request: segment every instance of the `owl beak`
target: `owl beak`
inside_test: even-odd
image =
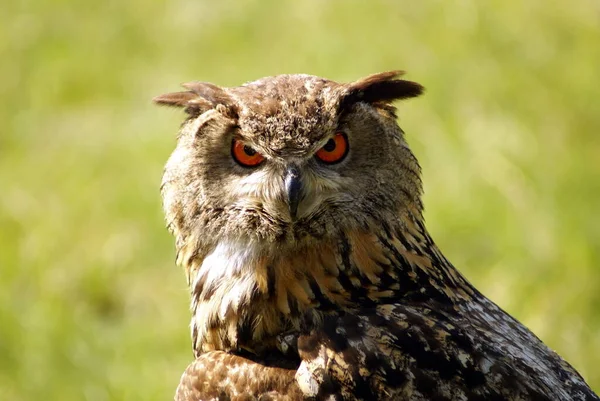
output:
[[[299,169],[296,165],[291,165],[286,168],[284,175],[284,179],[285,191],[290,214],[292,220],[296,220],[297,214],[298,206],[302,197],[303,187]]]

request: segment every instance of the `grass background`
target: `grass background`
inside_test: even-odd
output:
[[[581,371],[594,389],[600,390],[600,112],[597,101],[600,94],[600,3],[594,0],[509,2],[500,0],[422,1],[347,0],[263,1],[126,1],[24,0],[3,3],[0,18],[0,398],[6,400],[170,400],[181,372],[192,357],[188,331],[188,298],[183,273],[174,264],[173,241],[164,229],[158,189],[163,165],[174,146],[176,129],[183,116],[179,111],[156,108],[149,103],[152,96],[177,89],[180,82],[203,80],[231,86],[266,75],[302,72],[348,81],[374,72],[400,68],[427,88],[426,96],[400,105],[401,123],[424,169],[428,226],[443,251],[478,288],[517,317]]]

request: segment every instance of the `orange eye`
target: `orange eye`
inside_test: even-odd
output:
[[[253,167],[257,166],[263,162],[264,158],[263,156],[251,147],[236,139],[234,139],[232,143],[232,155],[235,161],[241,165],[247,167]]]
[[[348,140],[345,134],[341,133],[336,133],[334,137],[330,139],[323,147],[316,152],[316,157],[323,162],[329,164],[333,164],[342,161],[348,153],[349,147]]]

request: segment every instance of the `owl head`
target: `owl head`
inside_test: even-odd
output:
[[[297,327],[307,314],[319,315],[316,306],[349,300],[342,292],[338,266],[350,247],[352,263],[367,271],[364,276],[377,281],[370,272],[378,269],[370,257],[373,242],[361,236],[371,230],[394,226],[404,212],[421,214],[421,184],[418,164],[408,147],[397,123],[391,101],[418,96],[423,90],[419,84],[397,78],[401,72],[385,72],[344,84],[309,75],[283,75],[265,78],[233,88],[222,88],[209,83],[195,82],[182,85],[188,90],[159,96],[154,99],[158,104],[184,108],[188,116],[181,127],[176,148],[166,165],[161,189],[168,227],[176,237],[179,264],[185,265],[192,293],[193,333],[196,350],[236,348],[250,337],[256,343],[291,326]]]
[[[265,250],[281,250],[320,240],[337,232],[388,220],[404,207],[420,207],[421,186],[417,162],[407,146],[390,101],[418,96],[422,91],[420,84],[396,78],[402,73],[394,71],[374,75],[346,84],[306,75],[282,75],[265,78],[233,88],[222,88],[209,83],[195,82],[183,84],[187,91],[166,94],[154,98],[155,103],[184,108],[189,116],[181,128],[177,146],[166,166],[162,186],[162,193],[168,226],[175,234],[180,248],[193,241],[194,252],[208,252],[224,239],[260,244]]]

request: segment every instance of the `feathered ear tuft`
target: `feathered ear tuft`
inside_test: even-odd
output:
[[[347,91],[341,102],[342,109],[356,102],[379,103],[388,103],[397,100],[416,97],[423,93],[424,89],[421,85],[415,82],[400,79],[396,79],[403,75],[404,71],[389,71],[368,76],[352,83],[347,84]]]
[[[203,113],[219,105],[222,105],[229,109],[233,109],[235,104],[233,100],[222,88],[210,83],[202,82],[189,82],[181,85],[189,91],[168,93],[154,97],[153,100],[156,104],[174,107],[181,107],[185,108],[186,113],[194,115]]]

